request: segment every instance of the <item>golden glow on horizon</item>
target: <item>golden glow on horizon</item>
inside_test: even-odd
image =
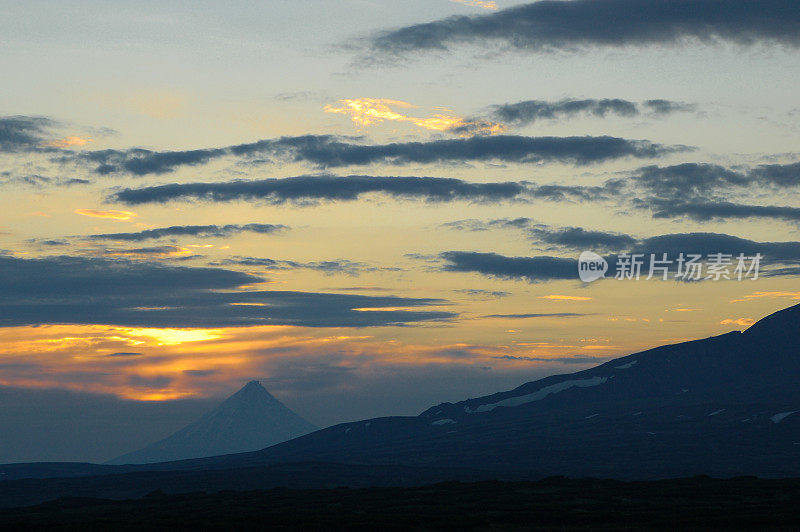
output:
[[[221,329],[170,329],[148,328],[142,328],[140,329],[120,329],[132,336],[149,338],[157,341],[156,345],[161,346],[178,345],[190,342],[200,342],[219,339],[223,337]]]
[[[504,132],[507,128],[502,124],[473,120],[442,114],[434,114],[426,118],[415,117],[396,112],[389,106],[410,109],[415,109],[419,107],[407,102],[396,100],[364,97],[352,99],[340,99],[341,108],[330,104],[324,106],[324,112],[349,115],[352,121],[360,128],[371,126],[386,121],[409,122],[421,128],[434,131],[447,132],[457,131],[462,136],[469,136],[473,134],[496,135]]]
[[[117,220],[118,221],[128,221],[138,216],[136,213],[128,211],[110,210],[84,209],[76,209],[74,213],[84,216],[96,218]]]
[[[586,352],[593,346],[570,346],[542,343],[527,345],[478,345],[467,342],[423,344],[363,335],[359,336],[344,334],[339,329],[312,329],[283,326],[269,326],[217,329],[164,329],[117,327],[94,325],[52,326],[0,328],[0,363],[7,367],[0,374],[0,385],[42,388],[55,387],[81,391],[110,394],[126,399],[153,401],[205,396],[230,389],[233,383],[257,377],[281,379],[287,368],[317,368],[320,364],[355,372],[391,371],[395,368],[460,365],[478,367],[491,366],[510,369],[529,369],[538,365],[558,364],[572,353]],[[586,363],[601,362],[611,346],[597,346]]]

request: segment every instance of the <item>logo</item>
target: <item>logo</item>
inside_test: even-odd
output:
[[[581,281],[588,283],[603,278],[608,270],[609,266],[606,260],[598,254],[591,251],[583,251],[579,257],[578,264],[578,271]]]

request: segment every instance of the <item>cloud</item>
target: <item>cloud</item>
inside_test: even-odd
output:
[[[693,197],[706,195],[710,192],[720,188],[724,189],[733,186],[744,186],[750,183],[748,176],[742,173],[711,164],[686,163],[667,167],[649,166],[638,169],[632,178],[635,184],[647,191],[660,197]]]
[[[693,41],[708,43],[728,42],[743,46],[765,43],[797,47],[800,43],[800,14],[794,0],[732,0],[724,2],[716,0],[574,0],[570,1],[542,1],[513,7],[490,14],[478,16],[455,16],[427,23],[418,24],[384,32],[370,39],[369,46],[372,56],[401,56],[416,52],[446,50],[454,45],[468,43],[493,43],[523,51],[540,52],[559,50],[571,52],[597,47],[614,47],[682,44]]]
[[[740,253],[750,256],[760,253],[769,260],[777,263],[800,261],[800,242],[760,242],[720,233],[685,233],[677,234],[660,235],[644,239],[631,249],[636,253],[666,253],[675,258],[680,252],[707,255],[713,253],[722,253],[736,255]]]
[[[800,209],[791,206],[757,205],[736,203],[729,198],[736,194],[751,194],[755,188],[768,192],[782,192],[800,186],[800,163],[763,165],[752,168],[728,168],[715,164],[685,163],[666,167],[650,166],[639,168],[630,178],[631,184],[647,196],[633,201],[636,207],[652,210],[654,218],[672,218],[685,216],[698,221],[731,218],[750,218],[757,217],[797,221],[800,217]]]
[[[624,99],[563,99],[558,101],[531,100],[492,106],[491,116],[496,119],[515,126],[525,126],[544,119],[553,120],[581,115],[595,117],[604,117],[608,115],[615,115],[623,117],[639,116],[644,110],[655,114],[664,115],[679,111],[686,111],[693,110],[694,106],[687,104],[665,100],[648,100],[641,105]]]
[[[443,271],[458,272],[473,272],[482,274],[487,276],[508,279],[523,279],[534,282],[577,278],[577,260],[573,259],[547,256],[523,257],[509,257],[493,253],[486,253],[462,251],[447,251],[439,256],[447,262],[443,265]]]
[[[513,219],[498,219],[486,221],[474,220],[462,220],[446,223],[442,226],[458,230],[483,231],[500,228],[525,230],[527,234],[532,240],[562,248],[578,250],[590,249],[595,250],[619,250],[633,245],[639,240],[629,235],[620,233],[599,231],[592,231],[579,227],[556,228],[542,224],[537,224],[530,218],[521,217]]]
[[[644,102],[644,107],[654,114],[661,115],[671,114],[677,112],[691,112],[696,110],[696,105],[682,102],[678,102],[661,99],[651,99]]]
[[[124,172],[137,176],[142,176],[152,174],[162,174],[170,172],[181,166],[195,166],[205,164],[212,160],[226,155],[227,151],[221,148],[215,149],[205,149],[182,151],[172,151],[160,152],[139,148],[133,148],[126,150],[104,150],[85,152],[76,155],[76,160],[97,164],[94,170],[97,174],[104,175],[119,172]]]
[[[314,327],[362,327],[398,325],[455,318],[454,313],[428,310],[424,307],[447,304],[443,300],[395,297],[284,291],[242,290],[243,286],[263,282],[262,278],[249,274],[218,268],[180,267],[147,262],[76,257],[51,257],[39,259],[24,259],[0,256],[0,327],[49,324],[99,324],[131,327],[174,328],[214,328],[261,325],[288,325]],[[376,309],[368,312],[355,310],[362,308]]]
[[[193,199],[218,202],[244,200],[280,204],[287,202],[304,203],[318,201],[352,201],[367,193],[382,193],[396,198],[407,199],[415,198],[433,202],[462,201],[493,202],[521,198],[528,191],[525,185],[513,182],[497,183],[469,183],[458,179],[427,177],[404,177],[340,176],[323,175],[255,180],[239,180],[221,183],[202,183],[172,184],[134,189],[125,189],[112,195],[111,200],[131,205]]]
[[[750,258],[760,253],[763,257],[760,266],[761,274],[769,276],[795,276],[800,274],[800,242],[759,242],[719,233],[685,233],[660,235],[638,240],[628,247],[619,249],[628,253],[642,254],[645,258],[645,270],[652,253],[659,260],[665,252],[672,261],[671,269],[677,268],[676,260],[680,254],[697,254],[705,257],[718,253],[731,255],[735,267],[737,258],[741,253]],[[440,254],[439,259],[444,261],[441,270],[452,272],[472,272],[495,278],[525,280],[532,283],[559,280],[578,280],[578,262],[575,258],[541,255],[526,257],[511,257],[489,252],[449,251]],[[616,273],[614,268],[619,255],[612,254],[604,257],[612,267],[605,277],[613,277]],[[786,268],[780,268],[784,264],[793,265]],[[555,299],[556,295],[545,297]],[[606,243],[601,239],[600,244]]]
[[[476,162],[489,162],[496,161],[522,164],[552,162],[582,165],[628,157],[651,158],[691,149],[685,146],[665,146],[645,140],[632,140],[608,136],[592,137],[530,137],[509,135],[479,136],[467,138],[381,144],[362,144],[359,139],[328,135],[308,135],[296,137],[284,137],[220,148],[185,151],[157,152],[139,148],[126,150],[105,150],[72,154],[73,159],[94,165],[94,171],[100,175],[122,172],[137,176],[168,173],[182,166],[197,166],[225,156],[241,158],[272,157],[284,162],[305,163],[322,168],[376,164],[390,164],[395,165]],[[62,160],[67,161],[70,157],[64,156]]]
[[[739,204],[727,201],[689,201],[650,199],[645,201],[640,200],[635,204],[641,208],[648,208],[652,210],[654,218],[673,218],[685,216],[694,220],[704,222],[719,219],[767,218],[778,219],[795,222],[800,220],[800,208],[787,206]]]
[[[529,235],[535,240],[544,243],[575,250],[595,250],[610,251],[623,249],[633,246],[638,240],[627,234],[599,231],[593,231],[578,227],[554,228],[546,226],[538,226],[530,230]]]
[[[763,298],[789,298],[793,300],[800,300],[800,292],[771,291],[771,292],[760,291],[745,296],[744,295],[745,299],[739,299],[731,301],[733,302],[740,302],[752,299]]]
[[[69,148],[79,146],[84,146],[90,142],[92,142],[92,138],[85,138],[77,136],[69,136],[64,138],[58,139],[45,143],[45,146],[59,148]]]
[[[527,313],[525,314],[495,314],[482,316],[482,318],[516,319],[546,318],[550,317],[565,318],[583,316],[587,314],[575,313]]]
[[[57,125],[56,122],[44,117],[18,116],[8,116],[4,117],[0,117],[0,152],[10,153],[24,151],[34,151],[41,148],[47,137],[46,136],[49,130]]]
[[[43,240],[35,239],[31,239],[27,242],[43,246],[53,247],[68,246],[69,242],[63,239],[47,239]]]
[[[361,128],[387,121],[407,122],[426,130],[455,133],[464,136],[477,134],[484,135],[492,135],[502,133],[506,128],[502,124],[494,123],[478,119],[469,119],[438,113],[425,118],[414,117],[395,111],[391,107],[411,109],[418,107],[407,102],[395,100],[374,98],[356,98],[354,99],[339,99],[339,107],[329,104],[324,107],[324,112],[349,115],[352,121]]]
[[[138,216],[136,213],[128,211],[110,210],[84,209],[76,209],[74,212],[79,215],[96,218],[109,219],[120,221],[128,221]]]
[[[479,161],[498,161],[512,163],[531,163],[556,162],[583,165],[627,157],[652,158],[689,149],[681,146],[670,147],[652,143],[646,140],[631,140],[607,136],[595,137],[529,137],[509,135],[482,136],[460,139],[453,139],[371,145],[357,144],[326,136],[291,137],[254,145],[244,145],[234,148],[235,153],[246,154],[266,150],[276,155],[298,162],[306,162],[322,167],[334,167],[383,163],[388,164],[425,164]]]
[[[558,295],[547,295],[545,296],[538,296],[539,299],[562,300],[573,301],[588,301],[594,299],[591,297],[580,296]]]
[[[144,259],[169,258],[188,258],[193,256],[192,251],[186,248],[168,245],[156,246],[122,249],[118,248],[101,250],[97,253],[110,257],[140,258]]]
[[[800,162],[789,164],[782,164],[763,165],[751,170],[749,175],[752,180],[771,184],[780,187],[788,188],[800,186]]]
[[[497,8],[496,2],[492,0],[450,0],[451,2],[464,4],[468,6],[477,7],[488,10],[496,10]]]
[[[225,259],[214,265],[233,265],[262,267],[272,270],[308,269],[324,273],[329,275],[338,274],[343,274],[352,276],[356,276],[366,272],[385,271],[400,271],[400,268],[384,268],[371,266],[364,263],[351,261],[342,259],[327,261],[322,261],[302,262],[286,260],[278,260],[267,258],[245,257],[234,257],[230,259]]]
[[[736,318],[734,319],[725,319],[720,322],[720,324],[725,325],[737,325],[745,327],[748,327],[754,324],[757,320],[750,318]]]
[[[465,294],[469,296],[481,299],[497,299],[505,297],[512,295],[508,292],[502,291],[493,291],[481,289],[458,289],[454,292]]]
[[[486,221],[474,219],[459,220],[442,224],[442,227],[458,230],[477,231],[486,231],[497,228],[513,228],[518,229],[528,227],[533,221],[531,218],[523,217],[512,219],[497,219]]]
[[[145,230],[137,232],[96,234],[87,237],[96,240],[141,241],[152,239],[159,239],[168,237],[189,236],[202,238],[225,237],[244,232],[251,232],[261,234],[271,234],[284,231],[289,228],[283,225],[250,223],[242,225],[231,224],[223,225],[202,225],[174,226]]]
[[[503,360],[540,362],[555,362],[565,364],[598,364],[608,360],[606,357],[595,357],[583,355],[577,355],[570,357],[534,357],[507,355],[491,357],[493,358]]]
[[[27,173],[17,174],[10,171],[2,171],[0,174],[0,186],[7,185],[23,185],[37,188],[41,188],[46,185],[53,186],[62,186],[67,187],[77,185],[81,185],[90,184],[89,180],[74,178],[53,178],[37,174]]]

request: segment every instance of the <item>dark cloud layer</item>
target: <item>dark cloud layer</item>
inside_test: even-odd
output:
[[[579,250],[590,249],[596,251],[600,250],[604,251],[624,249],[634,245],[637,241],[634,237],[625,234],[610,232],[589,230],[579,227],[553,228],[542,226],[531,228],[530,233],[531,238],[540,242],[569,249]]]
[[[29,151],[39,149],[41,149],[46,137],[46,132],[51,128],[55,126],[55,122],[45,117],[17,116],[8,116],[4,117],[0,117],[0,153],[5,152]]]
[[[692,40],[712,43],[722,41],[745,45],[766,42],[795,47],[800,45],[800,7],[795,0],[575,0],[571,1],[543,1],[510,8],[483,16],[455,16],[433,22],[414,25],[383,33],[370,40],[371,55],[396,56],[420,51],[445,50],[455,44],[492,42],[521,50],[536,52],[557,50],[572,51],[594,47],[614,47],[677,44]]]
[[[676,234],[660,235],[644,239],[631,248],[633,253],[658,254],[666,253],[673,258],[680,253],[694,253],[704,255],[715,253],[722,253],[736,255],[740,253],[750,256],[760,253],[771,262],[789,262],[800,261],[800,242],[759,242],[730,235],[715,233],[684,233]]]
[[[371,145],[360,143],[361,139],[328,135],[308,135],[265,140],[223,148],[185,151],[158,152],[142,149],[83,152],[74,156],[77,160],[92,164],[96,173],[105,174],[120,172],[138,176],[168,173],[182,166],[198,166],[224,156],[233,156],[241,159],[273,157],[280,161],[304,163],[323,168],[377,164],[390,164],[394,165],[501,161],[511,163],[557,162],[581,165],[628,157],[651,158],[688,149],[682,146],[665,146],[644,140],[632,140],[607,136],[595,137],[531,137],[507,135]]]
[[[800,274],[800,242],[759,242],[725,234],[711,233],[691,233],[660,235],[643,239],[637,239],[629,235],[611,234],[619,238],[618,246],[614,249],[607,233],[584,230],[580,228],[570,228],[566,230],[553,230],[554,242],[566,234],[578,235],[585,251],[613,251],[641,254],[648,258],[653,254],[658,260],[666,253],[668,259],[675,260],[681,254],[698,254],[704,257],[718,253],[731,255],[735,258],[740,254],[750,257],[761,254],[763,258],[761,264],[764,274],[792,276]],[[543,255],[528,257],[510,257],[492,253],[460,251],[450,251],[440,254],[439,258],[443,261],[442,270],[453,272],[472,272],[496,278],[525,280],[532,283],[559,280],[578,280],[577,259]],[[617,262],[618,253],[604,256],[612,268],[607,276],[614,277],[614,266]],[[574,251],[578,249],[568,237],[561,246],[566,250]]]
[[[631,183],[645,196],[634,200],[634,206],[651,210],[655,218],[673,218],[684,217],[703,222],[726,219],[764,218],[797,222],[800,218],[800,208],[788,206],[743,204],[733,200],[736,196],[751,195],[753,191],[785,193],[800,186],[800,163],[762,165],[751,168],[727,168],[716,164],[686,163],[672,166],[647,166],[639,169],[631,176]]]
[[[246,181],[240,180],[221,183],[200,183],[174,184],[123,190],[114,194],[110,199],[130,205],[192,199],[221,202],[238,200],[261,201],[279,205],[288,201],[303,203],[323,200],[334,201],[349,201],[358,199],[362,194],[381,193],[400,198],[415,198],[431,201],[496,201],[513,199],[523,196],[528,191],[524,184],[511,182],[501,183],[469,183],[458,179],[427,177],[388,177],[352,176],[342,177],[325,175],[321,176],[304,176]]]
[[[462,251],[447,251],[439,256],[446,261],[443,267],[444,271],[459,272],[473,272],[492,277],[511,279],[524,279],[532,282],[565,279],[575,279],[577,275],[577,260],[573,259],[547,256],[525,257],[509,257],[493,253],[486,253]]]
[[[125,150],[105,150],[86,152],[77,155],[77,159],[86,162],[96,164],[94,171],[98,174],[103,175],[119,172],[123,172],[138,176],[153,174],[162,174],[170,172],[181,166],[195,166],[208,163],[212,160],[226,155],[226,148],[160,152],[137,148]]]
[[[752,185],[764,187],[774,187],[778,189],[797,187],[800,183],[800,163],[764,165],[749,169],[733,169],[714,164],[700,163],[686,163],[664,167],[652,166],[642,167],[636,171],[632,178],[635,184],[644,190],[658,197],[692,198],[705,197],[718,192],[724,193],[735,187],[746,187]]]
[[[692,200],[688,201],[674,200],[651,199],[644,201],[638,201],[636,206],[652,209],[654,218],[675,218],[684,216],[702,222],[720,219],[737,219],[756,218],[779,219],[793,222],[800,221],[800,208],[787,206],[741,204],[727,201],[718,201]]]
[[[422,164],[477,161],[496,161],[520,163],[557,162],[576,164],[586,164],[627,157],[650,158],[686,149],[682,147],[668,147],[642,140],[631,140],[613,137],[533,137],[498,135],[498,136],[399,143],[379,145],[365,145],[343,142],[332,137],[301,137],[280,139],[271,143],[272,152],[291,157],[296,161],[308,162],[323,167],[332,167],[381,163],[398,164]],[[249,148],[240,147],[241,153],[246,153]]]
[[[261,282],[259,277],[226,269],[168,266],[160,264],[91,258],[59,257],[24,259],[0,256],[0,327],[48,324],[100,324],[139,327],[224,327],[266,325],[289,325],[319,327],[362,327],[395,325],[454,318],[454,313],[424,310],[426,306],[446,304],[443,300],[282,291],[236,291],[239,287]],[[421,310],[396,310],[395,307],[419,307]],[[379,309],[359,312],[360,308]]]
[[[492,117],[496,120],[515,126],[527,125],[543,119],[553,120],[581,115],[597,117],[604,117],[608,115],[615,115],[623,117],[629,117],[638,116],[645,112],[662,115],[680,111],[690,111],[694,109],[694,105],[665,100],[648,100],[641,104],[622,99],[565,99],[557,101],[531,100],[493,106],[491,113]]]
[[[90,235],[88,238],[96,240],[141,241],[152,239],[159,239],[169,237],[189,236],[202,238],[219,237],[225,237],[244,232],[250,232],[262,234],[270,234],[286,230],[288,226],[272,224],[261,224],[254,223],[241,225],[232,224],[222,225],[201,225],[173,226],[126,233],[111,233]]]
[[[624,185],[623,180],[610,180],[601,186],[540,185],[527,182],[473,183],[451,178],[400,176],[395,177],[355,175],[351,176],[318,175],[256,180],[237,180],[219,183],[179,183],[139,188],[124,189],[111,195],[108,200],[132,205],[176,201],[198,200],[218,202],[237,201],[261,201],[273,204],[293,203],[303,205],[320,201],[355,201],[365,194],[376,193],[386,194],[397,199],[419,199],[431,202],[465,201],[476,202],[493,202],[513,200],[540,199],[551,201],[572,201],[609,200],[619,196]]]
[[[554,227],[536,223],[533,219],[523,217],[512,219],[496,219],[487,221],[473,220],[461,220],[443,224],[444,227],[460,230],[477,231],[486,231],[499,228],[523,230],[535,242],[563,249],[582,250],[586,249],[606,251],[612,251],[626,248],[638,243],[637,239],[629,235],[620,233],[590,230],[579,227]]]

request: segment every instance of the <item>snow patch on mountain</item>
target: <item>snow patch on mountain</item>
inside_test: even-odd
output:
[[[491,411],[498,407],[513,407],[541,400],[552,394],[558,393],[574,387],[593,387],[607,382],[608,378],[596,376],[588,379],[578,379],[565,381],[545,387],[533,393],[521,396],[513,397],[499,401],[495,403],[480,405],[475,410],[465,407],[465,412],[470,413],[479,413]]]
[[[773,423],[777,424],[787,417],[799,411],[796,411],[798,410],[794,411],[790,411],[779,413],[771,417],[770,419]]]

